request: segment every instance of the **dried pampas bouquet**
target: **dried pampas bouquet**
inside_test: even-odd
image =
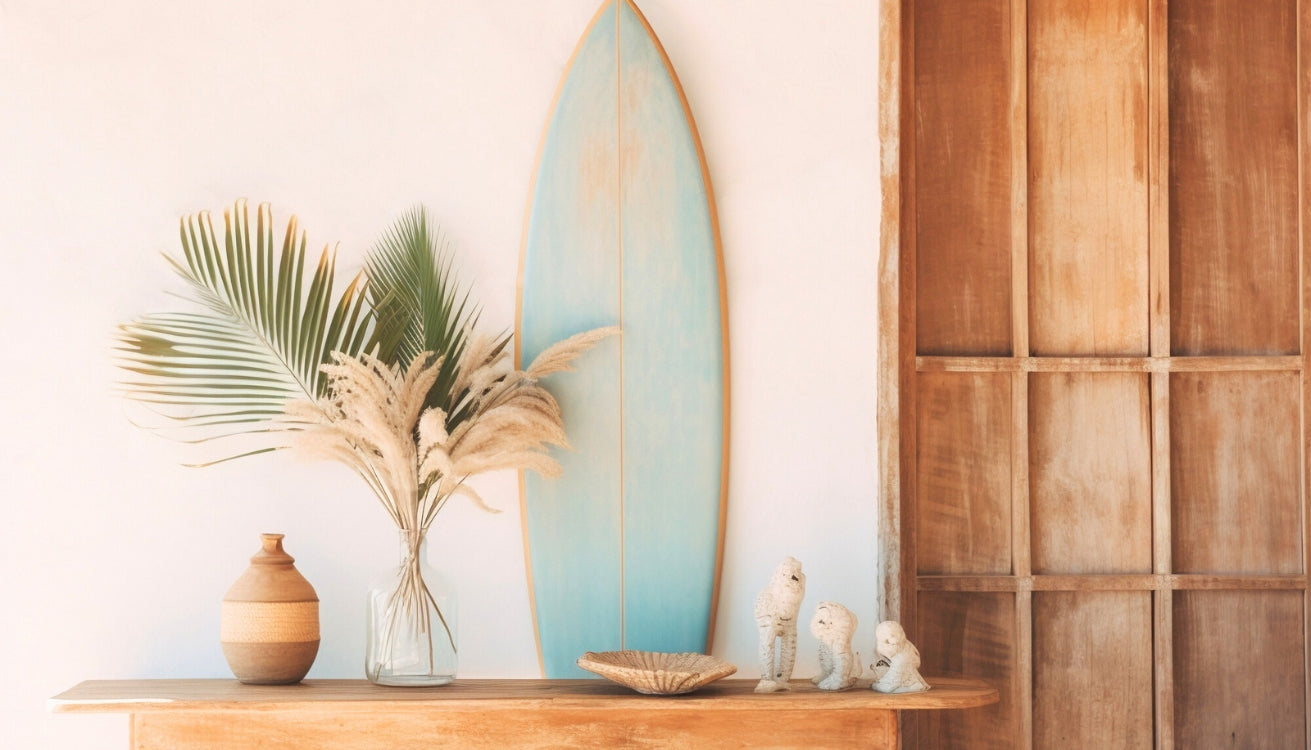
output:
[[[208,464],[288,447],[346,463],[369,485],[410,546],[395,590],[374,624],[374,633],[367,668],[371,679],[392,684],[432,684],[451,679],[435,654],[405,654],[404,630],[423,630],[431,641],[433,618],[442,624],[453,660],[455,637],[420,573],[419,547],[431,523],[450,497],[460,493],[490,511],[466,480],[494,469],[527,469],[554,476],[560,467],[546,452],[547,445],[567,445],[559,405],[537,382],[542,376],[568,369],[574,358],[617,329],[607,328],[580,333],[543,351],[524,371],[508,364],[508,335],[490,337],[474,332],[479,313],[453,278],[450,257],[443,253],[422,208],[403,216],[370,251],[363,270],[333,300],[335,253],[325,248],[311,274],[305,267],[305,238],[294,217],[288,223],[280,251],[275,251],[272,220],[267,204],[258,207],[253,241],[246,204],[240,201],[224,214],[224,239],[221,246],[207,212],[181,220],[182,258],[166,257],[187,284],[198,311],[147,315],[120,326],[117,348],[124,392],[163,419],[156,427],[184,432],[194,442],[237,440],[242,447]]]

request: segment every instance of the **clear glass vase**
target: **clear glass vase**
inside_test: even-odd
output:
[[[426,537],[420,532],[402,529],[399,534],[400,548],[400,564],[369,588],[367,607],[368,626],[366,662],[366,676],[374,684],[397,686],[434,686],[448,684],[454,680],[457,668],[457,607],[454,587],[426,563]]]

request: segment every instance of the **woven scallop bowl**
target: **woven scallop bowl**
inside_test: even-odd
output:
[[[736,666],[715,657],[696,653],[670,653],[627,650],[606,652],[587,652],[577,660],[578,666],[641,693],[651,695],[676,695],[692,692],[712,682],[737,672]]]

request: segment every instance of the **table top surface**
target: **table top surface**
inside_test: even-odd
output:
[[[245,685],[231,679],[98,680],[85,681],[47,701],[50,712],[143,713],[174,711],[209,711],[292,710],[329,705],[358,710],[411,710],[425,706],[447,710],[486,710],[491,703],[511,703],[523,708],[584,707],[593,710],[646,710],[726,708],[766,710],[780,707],[837,710],[907,710],[972,708],[998,702],[998,691],[981,680],[928,676],[932,690],[911,694],[882,694],[868,688],[868,680],[847,691],[823,692],[807,681],[792,681],[790,691],[767,694],[754,694],[755,680],[722,680],[681,696],[646,696],[609,681],[592,679],[572,680],[516,679],[458,680],[447,686],[431,688],[401,688],[377,686],[363,680],[312,679],[290,686]]]

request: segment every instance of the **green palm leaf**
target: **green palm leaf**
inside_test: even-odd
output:
[[[333,302],[335,252],[326,247],[306,285],[305,260],[306,240],[294,217],[289,220],[280,252],[275,249],[271,214],[267,204],[259,205],[253,246],[245,201],[224,212],[224,242],[219,246],[208,211],[181,220],[182,258],[164,256],[188,284],[189,298],[203,308],[197,312],[148,314],[120,326],[116,346],[119,364],[126,374],[120,382],[127,396],[149,406],[175,426],[201,433],[200,441],[243,434],[277,435],[263,424],[281,414],[288,399],[316,399],[326,391],[327,378],[320,368],[335,350],[355,356],[363,349],[373,321],[366,304],[365,275],[359,273]],[[220,460],[277,449],[283,445],[273,445]]]
[[[435,384],[430,390],[425,406],[441,408],[448,414],[448,430],[464,419],[452,407],[461,402],[462,394],[452,393],[458,364],[467,344],[467,334],[477,322],[479,309],[470,305],[468,290],[462,291],[453,271],[450,255],[431,227],[425,209],[416,207],[396,221],[371,250],[365,263],[370,301],[377,322],[373,344],[377,345],[377,357],[390,365],[410,363],[421,352],[432,352],[444,358]]]

